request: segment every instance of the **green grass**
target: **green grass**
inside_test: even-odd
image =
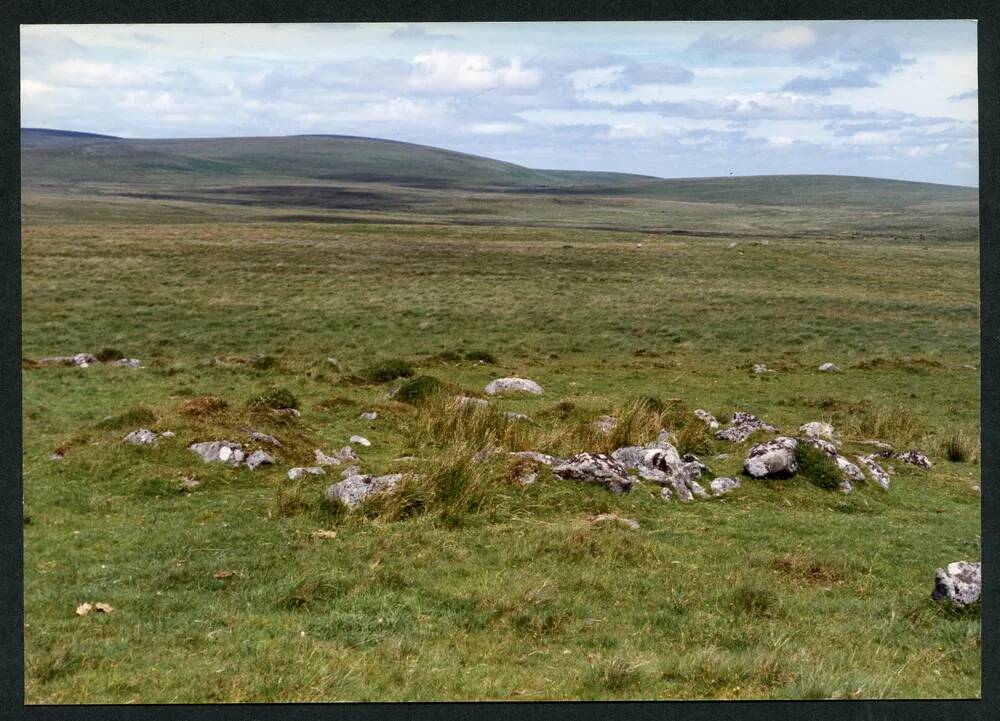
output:
[[[728,248],[730,239],[540,228],[270,222],[251,209],[240,223],[209,215],[196,222],[143,222],[176,218],[171,205],[85,206],[35,198],[58,222],[31,215],[23,230],[23,354],[28,358],[120,347],[146,367],[28,367],[24,371],[25,692],[28,703],[124,702],[979,697],[981,619],[977,608],[957,613],[930,601],[934,569],[954,560],[980,558],[979,376],[964,364],[979,365],[978,250],[974,242],[921,243],[787,236],[778,215],[770,244]],[[490,446],[565,454],[651,440],[662,423],[719,475],[739,475],[746,447],[712,439],[689,411],[704,407],[723,421],[735,410],[750,410],[791,435],[806,421],[832,421],[850,456],[872,435],[931,454],[932,470],[897,463],[890,493],[868,482],[848,496],[820,489],[801,476],[778,482],[750,480],[721,498],[684,504],[662,502],[653,483],[623,496],[555,478],[544,468],[531,486],[514,482],[521,468],[502,454],[476,459]],[[313,448],[336,451],[355,433],[371,439],[372,448],[357,448],[364,473],[407,473],[399,495],[374,500],[354,514],[330,514],[321,496],[340,471],[288,482],[288,467],[313,464]],[[523,376],[540,382],[545,395],[493,398],[487,408],[455,406],[446,392],[412,405],[387,396],[389,376],[363,373],[393,358],[405,359],[411,376],[434,376],[453,391],[476,396],[496,376]],[[276,466],[256,472],[203,463],[185,447],[193,441],[226,438],[254,448],[248,427],[279,437]],[[285,389],[297,402],[301,419],[246,406],[247,399],[271,388]],[[139,425],[178,434],[151,447],[132,447],[121,436]],[[588,520],[607,511],[640,521],[640,529]],[[613,437],[598,435],[591,423],[605,413],[619,418]],[[110,603],[112,614],[74,615],[83,601]],[[767,377],[747,372],[754,361],[780,371]],[[513,421],[503,411],[526,413],[533,421]],[[324,361],[331,354],[342,360],[344,373]],[[828,360],[845,372],[816,372]],[[185,477],[202,484],[183,492]]]

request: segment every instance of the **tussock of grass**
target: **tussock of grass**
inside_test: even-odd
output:
[[[192,398],[181,405],[181,412],[187,415],[194,416],[204,416],[219,413],[228,408],[228,402],[219,397],[210,395],[204,395]]]
[[[705,456],[714,453],[718,445],[707,425],[699,419],[695,418],[686,421],[674,435],[676,441],[675,446],[680,454],[694,454],[700,456]]]
[[[798,468],[796,476],[826,490],[836,490],[841,482],[841,473],[835,462],[824,452],[808,443],[800,442],[795,449],[795,455]]]
[[[468,351],[464,356],[465,360],[491,365],[496,365],[499,361],[495,355],[487,351]]]
[[[402,359],[390,359],[381,361],[370,366],[363,370],[361,374],[363,378],[369,381],[379,383],[391,381],[400,378],[408,378],[414,375],[414,367],[410,362]]]
[[[285,388],[272,387],[264,391],[249,398],[246,404],[250,407],[258,408],[281,409],[298,409],[298,401],[294,395]]]
[[[859,439],[868,439],[872,438],[886,441],[895,446],[909,445],[924,435],[925,429],[910,409],[902,406],[888,407],[865,403],[855,405],[848,413],[834,412],[833,417],[835,426],[842,435]]]
[[[732,591],[731,598],[732,606],[738,614],[744,614],[763,617],[772,616],[778,605],[777,595],[767,587],[757,582],[743,582]]]
[[[107,417],[95,424],[95,427],[99,429],[109,429],[118,430],[150,425],[156,421],[157,416],[152,410],[143,406],[136,406],[118,414]]]
[[[275,503],[278,514],[283,517],[291,517],[299,515],[309,510],[310,505],[304,492],[302,480],[292,482],[282,479],[276,488]]]
[[[444,383],[434,376],[423,375],[412,378],[401,385],[395,399],[403,403],[416,404],[425,402],[434,396],[441,393],[446,387]]]
[[[461,405],[453,398],[439,393],[420,405],[417,413],[408,420],[405,431],[409,445],[414,449],[431,448],[472,448],[474,453],[487,448],[501,448],[509,450],[534,450],[527,447],[532,434],[527,425],[509,419],[496,406]]]
[[[965,433],[956,433],[946,438],[940,442],[939,449],[940,455],[955,463],[968,462],[979,463],[979,443],[977,438]]]
[[[583,679],[583,688],[588,695],[596,693],[608,693],[617,694],[639,685],[642,679],[639,666],[621,658],[613,658],[608,660],[599,661],[592,664]]]
[[[100,350],[96,353],[94,355],[97,360],[101,363],[115,361],[126,357],[121,351],[114,348],[106,347]]]
[[[774,557],[770,563],[771,569],[785,576],[798,580],[806,581],[812,583],[843,583],[846,579],[845,573],[832,564],[807,555],[789,553],[778,557]]]

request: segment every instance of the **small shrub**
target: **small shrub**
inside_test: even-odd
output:
[[[408,378],[414,375],[414,369],[411,363],[405,360],[399,359],[389,359],[375,364],[365,369],[361,374],[370,381],[377,382],[386,382],[394,380],[398,378]]]
[[[182,412],[188,415],[201,416],[219,412],[224,410],[228,407],[228,403],[223,399],[215,396],[207,395],[192,398],[184,403],[181,408]]]
[[[282,388],[272,387],[263,392],[248,399],[247,405],[258,408],[285,409],[291,408],[298,409],[298,402],[294,395],[286,389]]]
[[[95,353],[95,358],[102,363],[114,361],[125,358],[125,355],[119,350],[110,347],[106,347]]]
[[[795,453],[798,469],[797,475],[819,487],[828,490],[836,490],[842,480],[840,470],[834,461],[824,452],[807,443],[801,442],[796,446]]]
[[[423,375],[414,378],[403,383],[395,397],[398,401],[412,404],[416,404],[426,400],[439,392],[444,388],[444,384],[437,378],[432,376]]]
[[[465,354],[465,360],[469,361],[482,362],[487,364],[494,365],[498,363],[498,359],[491,353],[484,351],[472,351]]]
[[[103,429],[115,429],[115,430],[149,425],[155,422],[156,416],[153,411],[145,407],[137,406],[126,411],[103,419],[95,425],[96,428]]]

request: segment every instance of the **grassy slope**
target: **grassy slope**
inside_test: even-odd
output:
[[[946,461],[939,448],[950,436],[978,436],[978,374],[962,365],[978,363],[978,258],[975,244],[862,243],[787,239],[730,248],[727,240],[571,230],[271,223],[266,214],[165,225],[164,206],[146,202],[95,223],[29,221],[23,233],[24,353],[29,357],[114,346],[147,362],[146,370],[54,368],[24,371],[26,690],[28,702],[473,699],[928,697],[979,695],[980,616],[946,611],[928,599],[935,568],[958,558],[979,558],[979,466]],[[936,465],[930,472],[898,464],[890,494],[868,484],[848,499],[801,482],[751,482],[723,500],[665,505],[648,485],[626,498],[545,478],[525,491],[502,481],[509,470],[490,461],[469,476],[492,483],[479,512],[448,513],[443,500],[407,519],[331,517],[319,504],[320,492],[338,473],[289,485],[283,471],[311,460],[311,447],[338,448],[359,431],[375,444],[360,454],[365,471],[397,470],[403,453],[423,456],[425,474],[455,461],[453,451],[420,441],[421,413],[385,398],[386,385],[355,385],[322,362],[332,353],[352,372],[383,356],[409,356],[426,372],[474,393],[499,375],[526,375],[544,384],[545,397],[499,400],[501,407],[530,413],[538,423],[514,441],[557,451],[582,440],[590,419],[648,393],[718,413],[749,408],[790,432],[807,420],[830,420],[849,437],[870,433],[930,451]],[[192,440],[236,436],[250,422],[287,440],[278,468],[254,473],[204,466],[183,447]],[[154,411],[153,428],[176,430],[178,439],[155,450],[124,447],[119,438],[132,427],[101,430],[100,419],[140,405]],[[245,398],[271,384],[290,388],[304,414],[296,424],[243,412]],[[204,392],[228,399],[231,411],[205,421],[179,413],[181,403]],[[738,472],[743,448],[711,443],[699,451],[718,475]],[[497,366],[433,360],[440,351],[480,351],[497,354]],[[212,364],[213,357],[274,353],[277,368]],[[639,530],[588,524],[588,516],[611,509],[641,522]],[[109,602],[114,613],[77,618],[72,610],[84,600]],[[775,377],[755,377],[746,367],[758,360],[782,371]],[[184,474],[205,482],[190,496],[176,492]],[[827,359],[846,368],[839,376],[814,372]],[[70,447],[63,462],[45,460],[60,443]],[[337,530],[335,540],[312,539],[319,528]],[[372,407],[382,415],[372,423],[356,417]]]

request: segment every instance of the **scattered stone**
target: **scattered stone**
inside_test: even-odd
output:
[[[672,500],[672,492],[668,486],[662,486],[660,493],[660,498],[665,501],[669,501]]]
[[[962,608],[972,604],[979,600],[982,592],[981,562],[972,562],[959,561],[948,564],[947,569],[936,569],[935,586],[931,597],[936,601],[948,600],[954,607]]]
[[[602,415],[592,424],[598,432],[604,435],[609,435],[614,430],[617,420],[615,417],[607,415]]]
[[[179,488],[180,491],[189,493],[202,485],[202,481],[190,476],[186,476],[181,482]]]
[[[525,414],[520,413],[511,411],[504,412],[504,416],[513,421],[518,421],[533,422],[533,419],[529,416]]]
[[[335,539],[337,536],[337,532],[333,530],[321,529],[314,531],[311,535],[312,538],[321,540],[328,539]]]
[[[222,462],[234,467],[238,467],[245,457],[241,444],[228,441],[216,441],[191,444],[188,448],[200,456],[204,462]]]
[[[619,523],[628,527],[634,530],[638,529],[640,525],[638,521],[634,519],[625,518],[615,513],[604,513],[594,516],[591,520],[592,523],[613,522]]]
[[[164,438],[171,438],[175,437],[175,433],[171,431],[165,431],[159,435]]]
[[[831,362],[827,362],[819,366],[818,370],[824,372],[835,372],[833,373],[841,372],[841,370],[838,366]]]
[[[873,455],[885,458],[891,457],[893,455],[894,451],[893,447],[889,444],[883,441],[873,439],[870,439],[859,442],[863,445],[868,445],[873,446],[878,449]]]
[[[118,367],[124,367],[139,368],[143,365],[139,359],[129,358],[123,358],[115,361],[114,365]]]
[[[60,460],[64,458],[63,453],[53,452],[48,456],[48,460],[53,461]]]
[[[92,364],[97,362],[96,356],[86,353],[78,353],[73,358],[73,363],[80,367],[88,367]]]
[[[362,475],[359,466],[355,465],[351,465],[347,468],[341,472],[341,477],[345,478]]]
[[[461,395],[456,397],[456,402],[461,406],[476,406],[485,407],[489,405],[488,401],[484,399]]]
[[[729,421],[727,428],[715,433],[717,439],[740,443],[744,441],[753,433],[758,430],[763,430],[774,433],[777,429],[751,413],[745,412],[738,412],[733,414]]]
[[[707,498],[707,494],[697,481],[701,473],[699,463],[686,462],[681,458],[674,447],[648,450],[639,469],[640,474],[665,486],[670,486],[681,502],[690,502],[695,495]],[[643,466],[657,472],[653,473],[644,470]]]
[[[291,416],[297,418],[301,417],[301,413],[298,409],[294,408],[281,408],[279,409],[271,409],[271,413],[278,415],[284,415]]]
[[[831,458],[836,458],[838,454],[838,451],[835,445],[829,441],[815,437],[808,436],[797,439],[798,441],[812,446],[825,453]]]
[[[359,419],[366,420],[370,420],[368,421],[374,420],[378,418],[378,413],[374,411],[364,412],[360,414]]]
[[[807,436],[815,438],[820,438],[833,439],[834,433],[834,429],[831,424],[823,422],[813,421],[800,426],[799,431]]]
[[[353,444],[358,444],[366,448],[371,446],[371,442],[367,439],[362,436],[358,435],[352,435],[348,441]]]
[[[388,398],[394,398],[399,393],[401,388],[402,388],[402,384],[399,384],[390,389],[387,393]]]
[[[410,455],[411,456],[405,456],[399,457],[394,460],[397,462],[401,462],[406,463],[411,462],[415,462],[421,460],[418,457]]]
[[[845,457],[838,454],[833,458],[844,477],[844,483],[851,487],[850,481],[860,482],[864,482],[864,475],[861,469],[855,464],[850,461]]]
[[[776,373],[776,371],[768,368],[762,363],[755,363],[753,366],[753,374],[761,374]]]
[[[719,429],[721,425],[717,419],[710,413],[702,409],[694,409],[693,414],[708,426],[710,430],[715,430]]]
[[[975,365],[967,364],[963,364],[963,366],[962,366],[964,369],[977,370],[977,368]]]
[[[124,436],[125,441],[134,445],[150,445],[155,443],[158,439],[158,434],[148,429],[138,429]]]
[[[283,448],[284,446],[282,442],[275,437],[257,430],[251,430],[249,433],[249,437],[253,440],[266,443],[277,448]]]
[[[524,471],[515,478],[515,482],[523,486],[530,485],[537,481],[538,473],[531,471]]]
[[[50,356],[37,359],[36,364],[46,366],[52,365],[59,366],[65,366],[74,365],[74,356]]]
[[[246,462],[247,467],[251,470],[257,470],[266,466],[274,465],[275,461],[274,458],[265,452],[260,450],[254,450],[247,459]]]
[[[838,489],[845,494],[849,494],[853,492],[853,484],[848,479],[843,479],[838,485]]]
[[[325,475],[325,471],[322,467],[316,466],[311,467],[297,467],[289,469],[287,476],[289,480],[297,481],[307,475]]]
[[[707,475],[711,473],[709,467],[702,462],[698,457],[693,454],[684,454],[681,458],[682,462],[691,470],[697,474],[696,476],[699,480],[702,475]]]
[[[535,382],[527,379],[515,378],[502,378],[496,379],[488,384],[484,389],[486,394],[491,395],[495,395],[499,393],[516,392],[522,392],[534,394],[541,394],[544,392],[542,387]]]
[[[876,460],[876,454],[865,456],[858,456],[858,460],[867,468],[872,477],[881,487],[887,491],[890,489],[890,480],[888,475],[884,469],[880,466]]]
[[[519,451],[517,452],[511,452],[510,455],[520,458],[535,461],[535,462],[550,466],[563,463],[563,460],[546,454],[533,451]]]
[[[639,446],[626,446],[614,450],[611,455],[613,459],[620,463],[628,469],[638,468],[644,465],[644,459],[646,454],[649,449]]]
[[[740,487],[740,481],[738,477],[720,477],[711,481],[710,485],[713,495],[718,496]]]
[[[402,478],[402,474],[391,474],[382,476],[360,475],[350,476],[339,482],[328,487],[324,494],[327,501],[331,503],[341,503],[349,509],[354,508],[367,498],[373,495],[392,492],[397,488]]]
[[[766,442],[758,444],[750,448],[744,467],[745,471],[754,478],[786,477],[795,473],[798,469],[795,454],[797,442],[794,438],[780,436]]]
[[[334,367],[339,371],[341,368],[341,364],[339,360],[335,357],[326,357],[325,362]]]
[[[932,463],[928,457],[921,452],[915,450],[912,450],[896,455],[895,458],[902,462],[918,466],[927,469],[932,468]]]
[[[631,491],[634,481],[628,474],[625,467],[608,455],[596,453],[583,452],[553,466],[553,475],[565,480],[577,480],[599,484],[607,488],[616,494]]]
[[[651,481],[662,485],[666,485],[670,483],[670,477],[662,471],[654,468],[641,465],[637,467],[638,474],[642,479]]]
[[[314,449],[314,455],[316,463],[321,466],[340,465],[341,461],[339,457],[326,455],[321,449]]]

